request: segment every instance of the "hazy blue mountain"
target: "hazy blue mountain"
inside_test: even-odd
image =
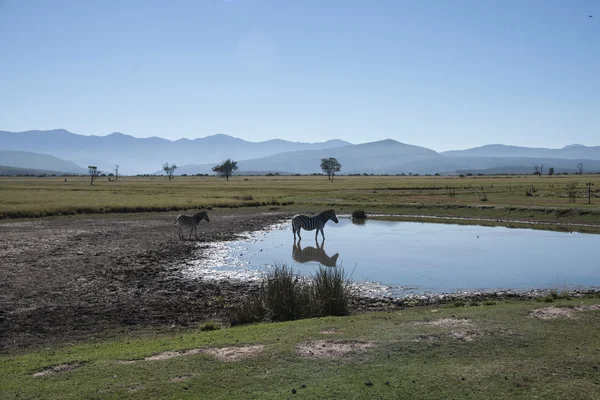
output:
[[[388,139],[387,140],[320,150],[310,150],[280,153],[266,157],[238,161],[239,173],[246,171],[283,171],[289,173],[321,173],[320,162],[322,158],[335,157],[342,166],[342,173],[386,173],[398,170],[411,163],[416,163],[425,160],[442,158],[439,154],[432,150],[422,147],[410,145]],[[186,165],[184,169],[178,169],[177,173],[193,174],[198,173],[212,173],[211,168],[216,164],[202,164],[198,165]]]
[[[223,134],[219,134],[193,140],[183,139],[172,141],[156,137],[146,138],[137,138],[117,132],[106,136],[87,136],[75,134],[62,129],[45,131],[8,132],[0,131],[0,149],[39,152],[70,160],[77,160],[84,163],[93,163],[109,173],[116,164],[120,165],[122,174],[144,173],[157,170],[166,162],[182,165],[196,163],[216,163],[228,158],[237,160],[262,157],[282,152],[302,150],[314,150],[349,145],[350,143],[339,140],[316,143],[291,142],[277,139],[260,142],[250,142]]]
[[[55,175],[59,176],[70,173],[59,171],[43,170],[37,169],[23,168],[4,166],[0,165],[0,176],[9,176],[30,175],[34,175],[38,176],[39,175]]]
[[[235,174],[277,172],[284,174],[302,173],[303,174],[320,172],[320,159],[327,157],[336,157],[342,166],[342,174],[370,173],[377,174],[422,174],[497,173],[533,173],[534,164],[544,165],[545,173],[552,166],[556,172],[575,172],[577,163],[582,161],[585,171],[600,171],[600,160],[593,160],[514,157],[445,157],[430,150],[391,141],[377,142],[343,147],[322,151],[306,151],[282,153],[267,157],[238,161],[239,170]],[[177,170],[177,174],[211,173],[212,163],[201,165],[186,165]],[[162,171],[156,171],[159,175]]]
[[[61,159],[51,155],[20,151],[0,150],[0,165],[8,167],[42,170],[66,173],[87,174],[87,169],[81,167],[72,162]]]
[[[441,154],[447,157],[516,157],[539,158],[574,159],[581,159],[600,160],[600,146],[596,146],[590,147],[576,144],[566,146],[561,149],[534,148],[526,147],[510,146],[499,144],[492,144],[464,150],[459,150],[443,152]]]
[[[572,173],[577,172],[577,163],[581,162],[584,166],[584,172],[600,172],[600,160],[572,159],[547,158],[541,157],[537,158],[517,157],[466,157],[462,158],[449,158],[461,163],[458,167],[454,166],[450,169],[443,171],[449,173],[491,173],[495,174],[502,173],[532,174],[534,172],[533,165],[544,165],[544,173],[547,173],[550,167],[554,168],[556,174],[565,172]]]

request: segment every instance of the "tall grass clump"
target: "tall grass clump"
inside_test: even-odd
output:
[[[311,293],[311,297],[313,305],[318,316],[330,315],[337,316],[348,315],[350,311],[349,307],[352,293],[350,280],[346,278],[344,270],[340,267],[320,267],[312,278]]]
[[[345,273],[341,267],[321,267],[309,278],[302,277],[286,265],[275,265],[263,278],[257,291],[244,299],[240,305],[231,309],[230,322],[233,325],[264,321],[284,321],[331,315],[337,316],[349,314],[352,294],[351,281],[345,277]]]

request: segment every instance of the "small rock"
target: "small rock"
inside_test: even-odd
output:
[[[374,385],[373,384],[370,380],[368,381],[367,382],[366,380],[365,385],[370,387]]]
[[[302,384],[301,386],[302,388],[306,388],[306,384]]]
[[[296,394],[297,392],[295,388],[292,388],[291,392],[293,393],[291,394]]]

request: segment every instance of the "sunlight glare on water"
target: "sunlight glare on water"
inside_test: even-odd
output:
[[[301,231],[300,247],[295,247],[290,224],[286,223],[275,226],[271,230],[252,233],[247,240],[205,245],[199,250],[212,256],[194,261],[187,270],[188,274],[222,278],[256,279],[271,265],[284,263],[294,267],[295,271],[303,275],[311,275],[319,265],[329,266],[342,265],[355,282],[373,282],[387,294],[398,296],[415,293],[445,293],[461,291],[488,290],[568,289],[600,287],[600,269],[595,263],[600,253],[598,246],[600,239],[599,235],[498,227],[370,220],[362,226],[353,224],[350,219],[340,218],[339,225],[329,222],[324,229],[326,238],[321,248],[321,236],[316,242],[314,232]]]

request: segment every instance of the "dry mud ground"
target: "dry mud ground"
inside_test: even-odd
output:
[[[176,214],[118,215],[86,217],[67,217],[0,223],[0,354],[31,346],[61,344],[106,337],[143,328],[151,328],[157,331],[194,325],[208,319],[225,319],[227,315],[226,303],[235,304],[253,287],[248,284],[184,279],[179,272],[182,263],[192,257],[197,245],[197,241],[181,241],[177,239],[177,229],[172,225]],[[201,242],[236,239],[244,232],[261,229],[290,216],[283,213],[261,213],[233,210],[210,212],[211,222],[202,222],[198,229]]]

